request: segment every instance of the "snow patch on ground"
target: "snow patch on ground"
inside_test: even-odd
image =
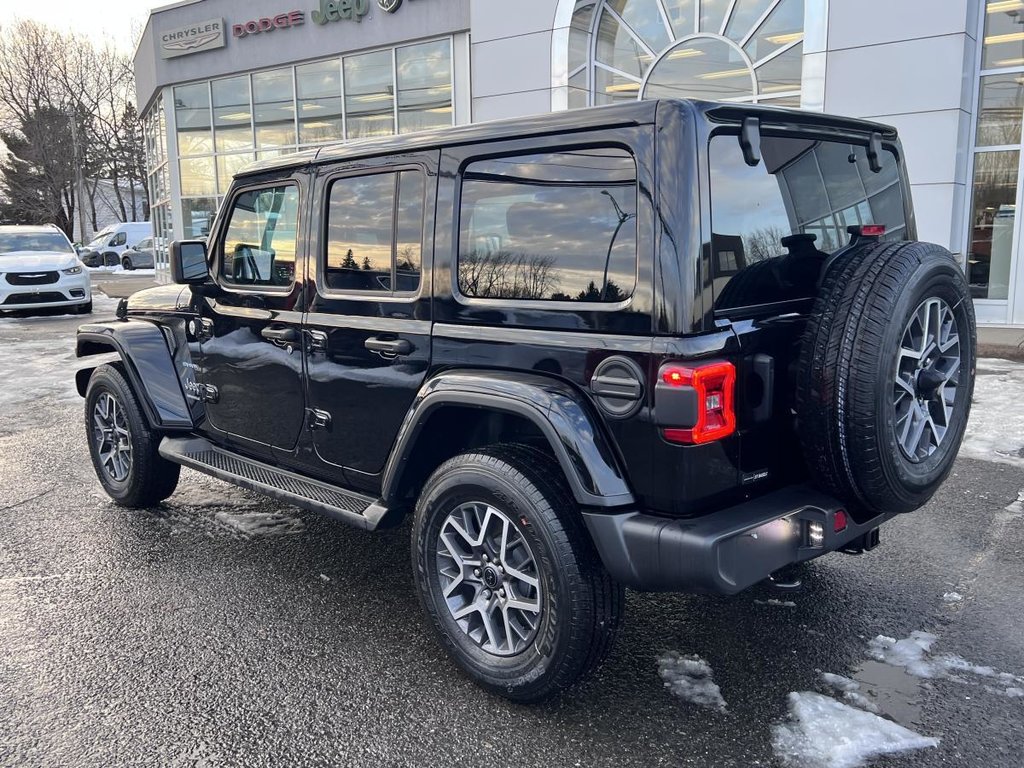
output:
[[[998,359],[983,358],[978,361],[971,413],[964,441],[960,451],[961,455],[979,459],[1024,466],[1024,409],[1019,406],[1024,390],[1024,364]]]
[[[670,692],[686,701],[697,705],[722,711],[726,711],[726,703],[717,684],[713,681],[713,671],[707,661],[697,655],[684,655],[674,652],[663,654],[658,660],[658,672],[666,687]]]
[[[869,712],[855,708],[824,695],[812,692],[795,692],[788,695],[789,721],[773,727],[773,746],[776,753],[785,765],[795,768],[854,768],[877,756],[938,746],[938,739],[923,736],[896,723]]]
[[[847,677],[831,673],[822,672],[821,677],[824,683],[840,693],[847,703],[858,708],[875,714],[879,713],[878,707],[860,692],[860,683]]]
[[[797,607],[796,603],[792,601],[784,601],[774,598],[770,598],[766,600],[755,599],[754,603],[758,605],[762,605],[780,607]]]
[[[949,604],[953,604],[958,603],[963,601],[963,595],[957,592],[953,591],[954,592],[947,592],[943,594],[943,602]]]
[[[1024,685],[1024,677],[998,671],[989,666],[974,664],[955,654],[932,654],[931,649],[938,637],[928,632],[914,631],[909,637],[898,640],[881,634],[868,642],[868,654],[874,659],[890,665],[903,668],[908,674],[927,679],[942,678],[955,680],[959,682],[972,682],[964,674],[984,678],[989,683],[986,688],[1005,695],[1007,691]]]

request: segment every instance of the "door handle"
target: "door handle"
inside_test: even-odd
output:
[[[364,343],[364,347],[368,350],[382,355],[391,357],[409,354],[412,350],[412,345],[407,339],[385,339],[378,337],[370,337]]]
[[[294,328],[279,328],[277,329],[268,327],[261,330],[261,335],[264,339],[281,344],[295,344],[299,339],[299,332]]]

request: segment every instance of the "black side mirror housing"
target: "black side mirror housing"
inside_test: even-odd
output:
[[[175,241],[170,244],[169,255],[170,268],[173,281],[178,284],[191,285],[201,284],[207,282],[209,278],[209,269],[207,261],[207,249],[206,242],[201,240],[193,240],[189,241]]]

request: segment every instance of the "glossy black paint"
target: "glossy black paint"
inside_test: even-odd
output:
[[[192,304],[206,330],[199,338],[199,360],[202,384],[216,392],[215,400],[206,404],[205,433],[247,453],[267,458],[274,456],[275,448],[288,453],[294,449],[305,423],[304,370],[301,345],[305,264],[308,234],[305,227],[298,226],[295,271],[291,286],[245,287],[227,282],[221,273],[224,262],[223,243],[231,215],[218,216],[217,229],[210,234],[210,283],[192,288]],[[243,191],[294,185],[299,191],[299,223],[308,221],[310,198],[310,176],[302,171],[274,176],[233,192],[224,203],[228,213]]]
[[[330,188],[369,173],[412,171],[425,177],[425,222],[433,222],[436,195],[438,151],[401,154],[377,160],[327,163],[318,169],[313,202],[314,219],[308,277],[309,297],[305,327],[304,347],[307,370],[306,386],[308,406],[331,413],[331,425],[311,434],[316,458],[328,466],[342,468],[353,481],[372,488],[378,481],[400,426],[426,376],[431,362],[431,318],[433,237],[425,225],[422,237],[420,289],[413,295],[329,290],[326,284],[327,233]],[[374,348],[393,346],[398,352],[378,351]]]
[[[211,320],[214,334],[198,354],[202,381],[218,388],[218,404],[190,403],[198,432],[222,445],[401,506],[411,501],[408,468],[448,457],[444,450],[421,460],[416,449],[436,414],[449,413],[444,427],[480,439],[524,432],[525,440],[545,440],[558,457],[580,503],[593,509],[630,505],[657,515],[692,516],[729,507],[803,479],[789,408],[789,373],[804,317],[715,317],[715,292],[709,268],[711,234],[708,141],[719,132],[739,136],[743,119],[755,116],[764,135],[831,138],[867,145],[876,133],[884,147],[903,157],[894,130],[876,124],[749,105],[729,106],[687,101],[647,101],[325,148],[259,163],[239,174],[226,205],[239,191],[286,180],[301,187],[301,221],[295,283],[286,292],[244,291],[216,282],[185,289],[173,302],[163,295],[133,300],[130,315],[192,317],[174,328],[186,349],[196,350],[195,320]],[[557,302],[516,302],[461,297],[456,280],[461,174],[470,163],[487,158],[609,146],[626,151],[637,161],[637,288],[624,306]],[[411,167],[429,175],[421,289],[415,296],[389,297],[333,294],[323,288],[324,216],[328,184],[339,176]],[[655,424],[655,376],[665,361],[697,362],[729,359],[738,369],[739,433],[709,445],[683,446],[663,441]],[[603,360],[623,357],[647,376],[639,407],[624,417],[603,410],[591,392],[591,379]],[[302,330],[291,352],[260,335],[266,328]],[[396,358],[383,357],[365,346],[372,338],[409,344]],[[211,272],[216,273],[226,216],[219,216],[211,233]],[[309,429],[305,416],[310,408],[330,415],[329,429]],[[757,393],[764,370],[772,370],[767,403]],[[908,201],[908,238],[915,235]]]

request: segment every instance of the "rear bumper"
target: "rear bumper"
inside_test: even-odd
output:
[[[835,513],[844,507],[838,500],[803,485],[785,488],[733,507],[695,519],[674,519],[657,517],[634,511],[617,514],[584,513],[585,521],[607,570],[620,582],[637,589],[649,591],[676,591],[734,594],[762,580],[787,565],[805,561],[852,544],[894,515],[881,515],[859,525],[848,515],[845,529],[835,532]],[[811,524],[818,523],[823,534],[820,544],[810,536]]]

